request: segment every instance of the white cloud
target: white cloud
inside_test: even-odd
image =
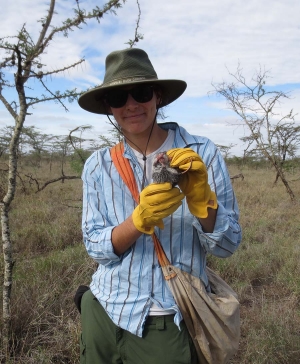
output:
[[[238,132],[226,126],[226,120],[234,118],[234,114],[229,114],[224,103],[206,98],[207,92],[212,90],[211,83],[229,79],[227,68],[234,72],[239,62],[245,75],[248,79],[260,65],[271,71],[270,84],[279,89],[292,90],[292,99],[283,104],[283,112],[291,108],[300,113],[300,2],[295,0],[236,1],[226,0],[216,2],[201,0],[139,0],[141,11],[140,27],[139,32],[144,34],[144,39],[136,45],[147,51],[160,78],[177,78],[187,80],[188,87],[184,95],[167,109],[170,119],[208,136],[218,144],[229,144],[233,139],[238,141]],[[125,42],[133,38],[138,12],[136,0],[127,0],[123,7],[117,10],[117,15],[105,15],[99,24],[94,20],[82,29],[70,33],[68,37],[56,37],[42,60],[46,65],[48,70],[68,66],[85,56],[86,62],[63,75],[68,82],[67,87],[73,82],[74,86],[83,89],[102,82],[104,74],[104,64],[106,55],[113,50],[125,48]],[[24,23],[36,40],[42,25],[36,21],[46,15],[48,4],[41,1],[20,0],[6,1],[2,9],[0,36],[14,35]],[[51,125],[58,132],[69,126],[95,123],[95,133],[105,131],[100,122],[101,117],[86,113],[74,104],[70,109],[70,113],[66,114],[57,107],[40,105],[26,123],[34,122],[47,128]],[[72,8],[76,6],[76,1],[59,0],[54,20],[56,25],[61,24],[62,20],[73,15]],[[88,9],[100,3],[95,0],[83,0],[79,2],[83,8]],[[62,78],[60,85],[63,91],[65,84]]]

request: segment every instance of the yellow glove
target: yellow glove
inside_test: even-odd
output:
[[[147,186],[140,194],[140,202],[133,212],[132,217],[135,227],[140,231],[147,234],[152,234],[154,231],[154,227],[157,226],[163,230],[164,226],[162,219],[174,213],[181,204],[181,202],[184,196],[177,187],[173,188],[170,183],[166,182],[167,183],[156,184],[154,183]]]
[[[168,151],[167,154],[170,159],[170,167],[177,168],[182,172],[186,172],[181,175],[178,185],[186,197],[188,206],[191,213],[198,218],[206,218],[208,214],[207,208],[217,209],[217,200],[215,192],[211,191],[208,181],[207,169],[200,156],[190,148],[176,148]]]

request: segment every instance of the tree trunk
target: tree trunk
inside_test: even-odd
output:
[[[3,58],[1,65],[0,84],[0,99],[15,121],[15,126],[13,134],[11,138],[9,150],[9,165],[7,185],[7,191],[2,201],[0,201],[3,251],[4,255],[3,312],[2,340],[4,352],[8,355],[10,351],[11,329],[11,300],[13,268],[12,245],[10,237],[9,215],[10,205],[14,199],[16,187],[18,148],[20,136],[27,113],[27,109],[39,103],[53,100],[57,101],[67,110],[62,100],[72,99],[80,94],[75,90],[67,90],[62,93],[53,92],[42,82],[44,89],[46,89],[47,95],[41,94],[37,91],[37,97],[30,97],[26,98],[24,86],[29,79],[41,80],[44,73],[36,70],[41,66],[40,62],[40,58],[46,51],[49,44],[57,34],[62,34],[65,36],[76,27],[80,29],[82,24],[91,19],[97,19],[99,23],[104,14],[111,12],[115,13],[115,9],[117,9],[126,1],[114,0],[109,0],[101,10],[98,6],[91,11],[87,12],[81,9],[78,0],[76,2],[75,14],[72,18],[62,22],[62,26],[58,27],[51,25],[56,0],[50,0],[48,15],[43,18],[43,25],[36,44],[33,44],[33,39],[27,31],[24,24],[17,37],[5,37],[0,39],[0,46],[9,56]],[[15,66],[14,71],[15,89],[18,95],[18,101],[14,100],[12,104],[6,100],[2,93],[2,88],[10,87],[10,81],[5,80],[6,75],[3,70],[6,68],[9,75],[13,66]],[[82,59],[69,66],[47,72],[48,77],[53,74],[57,74],[73,68],[85,61]],[[134,40],[130,45],[133,46],[142,37],[137,33],[139,18],[138,19]],[[8,38],[17,38],[17,44],[8,42]],[[64,177],[63,170],[63,161],[62,164],[62,174]]]
[[[276,174],[275,182],[274,180],[274,185],[276,185],[280,176],[279,175],[278,171]]]
[[[276,171],[276,178],[274,184],[275,185],[280,177],[283,183],[286,188],[286,190],[289,195],[292,202],[295,202],[295,196],[291,188],[290,187],[288,182],[285,177],[283,170],[283,166],[282,164],[278,164],[277,161],[268,154],[266,152],[266,156],[274,167]]]
[[[3,247],[4,269],[3,298],[3,321],[2,338],[3,348],[7,357],[10,350],[11,328],[11,302],[12,278],[14,262],[12,255],[12,243],[10,237],[9,214],[9,208],[15,196],[17,171],[17,148],[26,113],[26,106],[21,105],[20,115],[16,119],[16,124],[13,135],[11,139],[9,150],[9,165],[7,185],[7,191],[1,203],[1,216],[2,238]]]
[[[286,189],[286,190],[290,197],[292,202],[295,202],[295,196],[292,190],[289,185],[288,181],[287,181],[281,168],[277,166],[276,167],[277,172],[276,179],[276,183],[278,178],[280,178],[282,181]]]
[[[9,206],[5,203],[1,203],[1,217],[2,237],[3,247],[4,269],[3,297],[3,321],[2,340],[3,348],[7,357],[9,350],[10,346],[9,342],[11,335],[11,304],[10,306],[11,298],[12,278],[13,266],[14,264],[12,256],[12,247],[10,237],[9,225],[8,208]]]

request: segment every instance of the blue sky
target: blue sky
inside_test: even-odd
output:
[[[230,124],[235,123],[236,115],[228,109],[224,100],[207,94],[213,90],[212,82],[216,83],[229,80],[228,71],[234,72],[238,64],[243,68],[243,73],[249,80],[260,66],[270,71],[269,86],[277,90],[291,91],[291,99],[281,105],[280,113],[287,113],[292,107],[296,113],[300,113],[300,2],[295,0],[250,0],[246,2],[241,0],[203,1],[205,0],[139,0],[142,13],[139,32],[144,35],[144,39],[138,43],[139,47],[146,50],[160,78],[176,78],[185,80],[189,86],[181,98],[166,108],[167,121],[176,121],[193,133],[207,136],[217,144],[225,145],[236,144],[231,154],[242,155],[243,145],[239,138],[248,134],[247,129]],[[103,82],[105,56],[113,50],[127,48],[126,41],[133,38],[138,12],[136,0],[127,0],[123,7],[117,11],[117,17],[111,14],[104,17],[100,24],[94,21],[71,33],[68,38],[56,37],[42,60],[48,70],[69,65],[84,57],[85,64],[65,73],[64,77],[48,79],[48,85],[53,90],[77,87],[80,91]],[[46,103],[36,107],[27,118],[26,125],[34,125],[49,134],[66,134],[77,126],[89,124],[93,126],[92,135],[106,134],[109,128],[105,117],[91,114],[81,110],[76,103],[70,105],[68,114],[58,104]],[[2,5],[2,15],[0,31],[0,37],[15,35],[17,30],[25,23],[33,38],[37,40],[40,23],[36,22],[47,13],[47,1],[15,0]],[[65,18],[72,15],[73,0],[57,0],[55,24],[59,25]],[[5,125],[12,125],[12,118],[0,103],[0,128]],[[89,0],[80,2],[82,7],[88,10],[95,5],[102,6],[104,1]],[[37,84],[33,86],[39,91]],[[300,116],[296,118],[300,123]]]

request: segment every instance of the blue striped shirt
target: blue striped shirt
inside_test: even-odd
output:
[[[130,216],[136,206],[130,192],[123,182],[112,162],[109,148],[104,148],[94,152],[86,162],[82,175],[83,183],[83,214],[82,225],[84,241],[88,253],[99,265],[93,276],[90,287],[93,294],[99,301],[115,324],[136,335],[142,336],[143,326],[152,303],[164,309],[173,309],[177,312],[174,321],[178,326],[182,318],[181,314],[165,281],[155,253],[151,236],[144,234],[121,256],[115,255],[111,239],[112,230]],[[211,189],[216,192],[218,203],[217,217],[213,233],[204,233],[198,219],[190,213],[185,200],[175,213],[164,219],[164,230],[155,229],[167,256],[172,264],[193,275],[201,278],[207,287],[208,282],[205,270],[207,252],[219,257],[229,257],[237,248],[241,239],[241,230],[238,222],[239,212],[229,175],[221,154],[213,143],[205,137],[191,135],[183,128],[174,123],[159,124],[164,130],[175,129],[175,137],[173,148],[191,148],[200,155],[207,167]],[[143,178],[143,171],[131,148],[124,141],[124,155],[130,162],[140,190]]]

